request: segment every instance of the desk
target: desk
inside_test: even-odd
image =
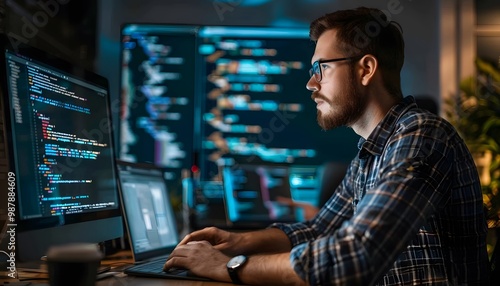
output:
[[[166,286],[164,285],[173,286],[200,286],[229,285],[234,285],[234,284],[219,282],[195,281],[184,280],[166,279],[147,278],[127,276],[121,278],[117,277],[113,277],[104,279],[97,282],[96,286],[159,286]]]
[[[235,285],[230,283],[202,281],[198,281],[179,279],[166,279],[130,276],[123,274],[122,270],[133,263],[131,256],[130,251],[121,251],[113,255],[107,257],[101,261],[101,266],[109,266],[112,268],[109,272],[118,272],[111,276],[97,281],[96,286],[137,286],[141,285],[150,286],[162,286],[166,285],[173,286],[203,286],[226,285]],[[35,273],[19,272],[19,277],[21,281],[31,282],[30,286],[48,286],[48,279],[46,273]]]

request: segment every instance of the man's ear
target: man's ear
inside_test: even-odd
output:
[[[365,86],[367,86],[374,78],[378,68],[378,63],[377,58],[370,54],[367,54],[360,59],[359,63],[361,68],[360,70],[360,74],[361,84]]]

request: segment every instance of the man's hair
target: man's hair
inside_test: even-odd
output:
[[[396,22],[388,20],[387,15],[378,9],[372,8],[361,7],[353,10],[342,10],[327,14],[313,21],[310,26],[310,37],[315,43],[325,31],[333,29],[337,31],[338,46],[333,48],[338,49],[346,56],[352,56],[370,54],[377,58],[383,81],[384,86],[391,95],[398,97],[402,97],[400,78],[400,74],[404,61],[404,43],[401,26]]]

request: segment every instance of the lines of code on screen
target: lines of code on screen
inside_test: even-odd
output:
[[[308,39],[308,31],[301,29],[294,30],[263,28],[225,28],[206,28],[200,33],[202,41],[199,51],[204,57],[203,65],[206,76],[204,91],[204,105],[202,141],[202,148],[204,163],[203,168],[209,178],[218,176],[218,160],[225,157],[238,158],[237,163],[261,162],[265,164],[284,163],[293,163],[313,165],[318,163],[318,150],[310,140],[312,137],[308,131],[315,125],[315,110],[305,106],[309,100],[309,94],[304,87],[308,77],[309,62],[315,45]]]
[[[194,74],[195,58],[195,44],[194,29],[187,27],[181,27],[176,29],[159,30],[137,30],[131,29],[125,31],[122,40],[121,98],[122,102],[120,136],[120,159],[132,162],[149,162],[165,168],[167,180],[171,191],[176,192],[180,184],[181,169],[190,167],[192,163],[194,111],[195,78]]]
[[[12,100],[12,129],[15,146],[16,164],[19,180],[20,215],[24,219],[94,211],[97,209],[116,208],[117,200],[114,189],[112,161],[111,140],[109,129],[109,119],[106,107],[107,87],[96,86],[36,63],[31,62],[12,54],[8,57],[9,90]]]

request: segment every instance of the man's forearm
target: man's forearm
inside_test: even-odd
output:
[[[255,255],[248,257],[248,261],[240,270],[238,274],[240,279],[244,284],[253,285],[307,285],[307,283],[300,278],[294,271],[291,266],[289,258],[290,254],[290,252],[282,253],[262,255]]]
[[[291,244],[289,239],[284,232],[279,229],[275,228],[269,228],[267,229],[250,232],[244,234],[242,239],[241,248],[241,254],[251,254],[270,253],[274,253],[289,252],[291,249]]]

